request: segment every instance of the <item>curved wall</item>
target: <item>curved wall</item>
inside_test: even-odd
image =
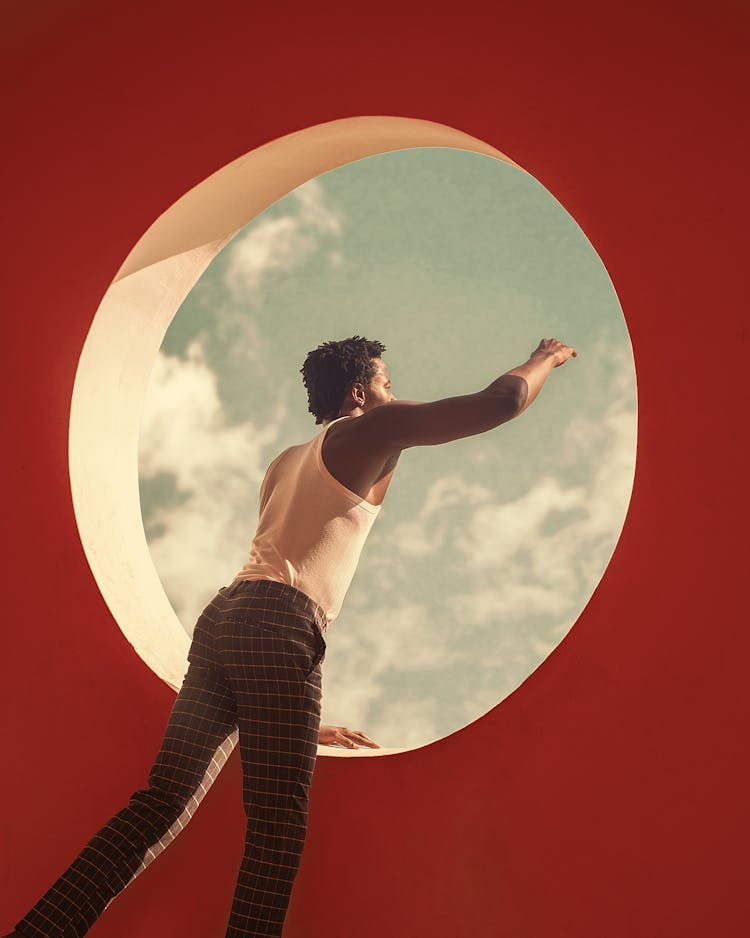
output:
[[[165,594],[148,549],[142,524],[137,473],[138,431],[150,373],[165,332],[177,310],[210,262],[237,232],[274,201],[304,182],[337,166],[378,153],[419,146],[448,146],[507,160],[501,153],[468,135],[433,122],[384,116],[341,119],[286,135],[232,161],[170,206],[149,228],[130,253],[100,303],[88,333],[77,369],[71,408],[69,441],[71,488],[79,534],[94,577],[118,625],[143,660],[172,687],[178,690],[187,667],[188,639]]]

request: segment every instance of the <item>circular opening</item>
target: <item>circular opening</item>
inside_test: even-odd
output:
[[[181,680],[189,632],[202,605],[242,566],[257,514],[257,485],[267,464],[280,449],[315,435],[298,372],[306,351],[326,339],[357,333],[384,340],[397,397],[426,400],[478,390],[527,356],[542,336],[557,334],[577,345],[581,357],[558,372],[528,414],[494,432],[440,447],[405,452],[341,613],[329,631],[322,720],[362,728],[386,747],[366,754],[422,745],[474,721],[520,684],[567,632],[598,582],[619,536],[632,484],[635,450],[635,380],[627,330],[606,270],[574,221],[534,179],[479,143],[450,136],[438,144],[435,125],[408,121],[412,150],[374,144],[371,118],[356,127],[371,149],[345,162],[334,144],[327,167],[348,163],[300,187],[276,182],[264,199],[251,194],[247,227],[221,229],[212,213],[212,231],[195,230],[192,245],[185,242],[185,224],[174,226],[182,242],[172,254],[162,218],[151,247],[139,244],[100,308],[91,336],[106,341],[110,361],[82,356],[75,402],[88,430],[112,417],[112,401],[91,398],[91,377],[112,383],[113,345],[118,344],[116,369],[121,426],[127,390],[129,422],[136,416],[127,465],[132,470],[138,414],[156,353],[141,437],[141,491],[154,571],[139,520],[119,515],[113,539],[111,500],[97,507],[79,490],[75,505],[89,560],[116,618],[146,663],[176,688]],[[138,496],[137,481],[99,447],[96,467],[74,444],[71,424],[71,473],[86,471],[90,494],[93,468],[109,479],[109,491]],[[167,333],[161,352],[155,352],[174,312],[210,263]],[[164,594],[159,575],[183,624],[181,628]],[[433,134],[423,145],[415,141],[415,130]],[[234,180],[236,197],[249,178]]]

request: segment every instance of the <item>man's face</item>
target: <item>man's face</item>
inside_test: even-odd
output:
[[[372,360],[375,367],[375,372],[365,393],[365,404],[362,409],[365,411],[397,399],[391,392],[391,384],[388,372],[387,366],[381,358],[376,358]]]

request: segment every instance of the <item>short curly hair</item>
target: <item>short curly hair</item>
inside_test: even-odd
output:
[[[367,387],[375,373],[374,359],[381,356],[386,347],[380,341],[371,341],[358,335],[344,340],[325,342],[308,353],[301,371],[308,396],[309,412],[315,416],[317,424],[337,418],[345,398],[354,383],[361,383]]]

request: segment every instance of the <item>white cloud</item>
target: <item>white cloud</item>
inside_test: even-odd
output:
[[[505,620],[521,620],[534,616],[553,616],[562,611],[566,604],[558,591],[538,582],[523,583],[525,572],[521,566],[510,566],[500,575],[493,577],[492,583],[484,587],[456,596],[451,602],[452,608],[476,626],[490,624]]]
[[[381,739],[389,741],[384,745],[395,745],[406,748],[424,745],[426,741],[434,740],[441,737],[438,719],[438,700],[433,697],[416,700],[408,700],[402,699],[386,701],[378,714],[377,720],[371,723],[370,731],[364,731],[382,745]],[[397,728],[397,742],[394,742],[394,728]]]
[[[328,722],[356,724],[380,742],[376,732],[383,735],[387,745],[413,745],[402,741],[400,720],[386,714],[390,706],[384,679],[400,673],[407,685],[412,674],[423,671],[438,672],[464,659],[466,651],[455,644],[432,619],[427,605],[402,600],[391,604],[383,603],[371,609],[364,608],[345,614],[331,626],[327,639],[325,674],[324,718]],[[422,715],[420,726],[412,725],[408,733],[421,733],[415,744],[434,738],[433,730],[439,707],[435,701],[412,702]]]
[[[478,504],[487,500],[491,495],[491,491],[487,488],[478,484],[466,482],[462,477],[455,475],[450,475],[439,478],[429,487],[421,513],[423,518],[427,518],[451,505],[460,504]]]
[[[506,564],[521,550],[535,550],[541,537],[541,527],[553,511],[566,511],[586,505],[586,490],[582,487],[565,488],[557,479],[547,477],[540,480],[526,493],[514,501],[492,505],[485,505],[476,511],[467,525],[465,534],[459,537],[456,545],[471,570],[477,572],[496,570]]]
[[[302,222],[314,230],[323,233],[339,234],[341,230],[341,215],[326,205],[323,189],[318,179],[311,179],[293,191],[292,195],[300,206],[300,217]]]
[[[415,519],[401,522],[394,528],[390,542],[401,555],[407,557],[418,557],[436,553],[443,545],[447,534],[451,526],[449,519],[441,512],[453,505],[474,505],[484,503],[491,495],[490,489],[475,483],[468,483],[461,477],[454,474],[444,476],[436,480],[428,488],[422,505]]]
[[[634,469],[636,422],[631,403],[631,383],[621,381],[615,374],[615,385],[620,392],[599,420],[582,419],[571,422],[566,435],[566,451],[579,455],[584,447],[592,470],[589,484],[566,486],[560,479],[542,478],[516,501],[478,507],[456,545],[464,557],[467,572],[480,585],[471,592],[456,598],[456,606],[471,610],[478,622],[523,621],[532,616],[548,616],[550,632],[560,636],[569,628],[597,585],[619,536],[631,491]]]
[[[249,227],[245,233],[236,239],[232,247],[226,276],[227,284],[236,296],[257,288],[268,271],[287,271],[299,265],[317,249],[322,237],[340,234],[342,222],[341,215],[326,204],[323,188],[315,178],[292,191],[297,210],[275,217],[261,218]],[[336,256],[336,265],[342,262],[341,251],[336,251],[328,257]]]
[[[178,489],[184,498],[180,505],[159,509],[153,519],[165,532],[149,541],[152,558],[169,598],[184,625],[190,630],[203,607],[221,585],[228,583],[244,562],[257,521],[257,493],[265,468],[262,451],[277,438],[281,414],[268,426],[259,429],[250,422],[228,425],[218,394],[215,374],[207,367],[200,344],[196,340],[189,348],[186,360],[159,353],[151,378],[141,423],[140,446],[140,475],[145,479],[164,472],[174,475]]]

